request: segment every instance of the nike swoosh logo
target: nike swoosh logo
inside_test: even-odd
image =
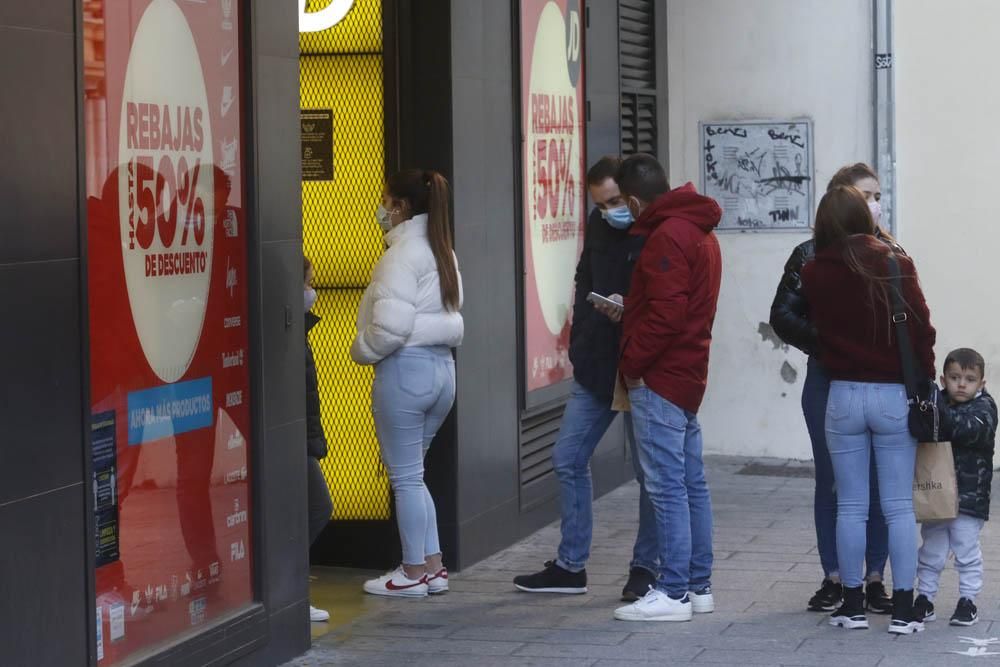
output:
[[[234,49],[230,48],[228,52],[222,54],[221,59],[221,65],[224,66],[227,64],[234,50]]]
[[[396,585],[390,580],[386,582],[386,588],[390,590],[404,590],[416,587],[424,584],[423,580],[413,584],[400,586]]]

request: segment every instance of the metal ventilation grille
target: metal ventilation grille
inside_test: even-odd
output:
[[[554,495],[556,488],[553,483],[554,471],[552,460],[553,449],[558,437],[565,406],[561,405],[544,412],[522,418],[521,425],[519,458],[521,493],[521,508],[525,509]]]
[[[620,72],[621,86],[628,89],[653,90],[656,86],[654,0],[619,0],[619,26]]]
[[[655,13],[653,0],[619,0],[619,58],[621,121],[621,151],[624,156],[639,152],[657,155],[656,53],[655,44]]]
[[[636,153],[647,153],[655,156],[657,152],[657,129],[656,98],[652,96],[621,93],[621,150],[623,155],[630,155]]]
[[[300,34],[300,80],[301,108],[332,110],[334,180],[302,182],[304,251],[314,265],[318,301],[312,311],[323,319],[309,335],[317,365],[323,425],[329,444],[329,455],[321,463],[334,502],[333,520],[386,520],[391,517],[389,483],[380,459],[371,410],[372,367],[357,366],[348,354],[354,336],[357,307],[383,247],[375,216],[384,181],[384,124],[381,1],[357,0],[343,21],[323,32]],[[330,4],[330,0],[307,0],[307,11],[320,11]]]
[[[321,395],[321,410],[323,426],[329,442],[329,455],[320,462],[332,496],[335,520],[390,519],[389,482],[381,462],[371,409],[370,393],[373,377],[373,367],[355,365],[348,353],[355,333],[354,319],[364,290],[318,289],[318,300],[312,311],[323,319],[313,328],[310,339],[316,361]]]
[[[329,55],[325,56],[301,56],[300,61],[301,104],[304,109],[329,109],[333,111],[334,141],[334,181],[304,181],[302,186],[304,247],[315,267],[317,288],[364,288],[370,280],[371,271],[381,254],[381,232],[376,224],[375,211],[380,202],[385,175],[384,166],[383,64],[381,55]]]

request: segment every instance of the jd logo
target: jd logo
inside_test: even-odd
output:
[[[566,38],[566,54],[567,68],[571,84],[576,87],[580,76],[581,60],[581,34],[580,13],[576,9],[570,8],[568,12],[565,16]]]
[[[354,6],[356,0],[331,0],[326,8],[312,12],[306,11],[307,0],[298,0],[299,10],[299,24],[300,32],[320,32],[330,28],[342,21]]]

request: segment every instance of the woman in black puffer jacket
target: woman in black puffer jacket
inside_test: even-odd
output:
[[[313,544],[329,522],[333,509],[331,497],[319,461],[327,455],[327,442],[322,425],[317,369],[308,337],[309,332],[321,319],[310,311],[318,298],[316,292],[312,286],[314,275],[313,268],[308,258],[304,258],[305,351],[307,478],[309,545]],[[324,622],[329,620],[329,612],[310,606],[310,620],[314,622]]]
[[[770,325],[782,341],[799,349],[809,356],[802,396],[802,408],[811,441],[815,465],[814,516],[818,547],[824,578],[820,588],[809,601],[807,608],[811,611],[832,611],[839,605],[842,597],[836,542],[837,505],[832,464],[826,442],[825,419],[830,379],[817,359],[818,345],[817,331],[809,317],[809,309],[801,289],[801,271],[803,266],[814,258],[815,241],[811,238],[796,247],[787,261],[770,312]],[[870,492],[870,511],[868,525],[866,563],[866,608],[875,613],[887,614],[892,612],[891,600],[887,595],[882,580],[888,553],[888,530],[880,507],[877,485],[873,483]],[[881,192],[877,174],[866,164],[858,163],[840,169],[830,181],[826,190],[843,185],[854,186],[864,193],[877,225],[881,215]],[[895,246],[895,241],[888,233],[881,231],[881,239]],[[869,478],[877,479],[874,471]]]

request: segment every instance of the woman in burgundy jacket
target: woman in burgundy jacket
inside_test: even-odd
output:
[[[815,228],[816,258],[802,269],[802,286],[819,338],[819,359],[832,379],[826,415],[826,434],[833,465],[838,497],[837,548],[844,590],[844,604],[831,616],[831,624],[847,628],[867,628],[862,585],[862,562],[864,557],[869,498],[870,456],[874,455],[881,505],[889,530],[889,550],[893,576],[893,611],[889,633],[908,634],[923,630],[923,624],[915,619],[912,608],[916,561],[916,527],[912,504],[912,483],[917,443],[908,431],[908,406],[892,313],[892,287],[889,280],[888,257],[895,254],[902,276],[902,289],[915,355],[926,377],[933,377],[935,333],[912,260],[877,238],[876,227],[863,195],[853,187],[841,186],[827,192],[818,209]]]

